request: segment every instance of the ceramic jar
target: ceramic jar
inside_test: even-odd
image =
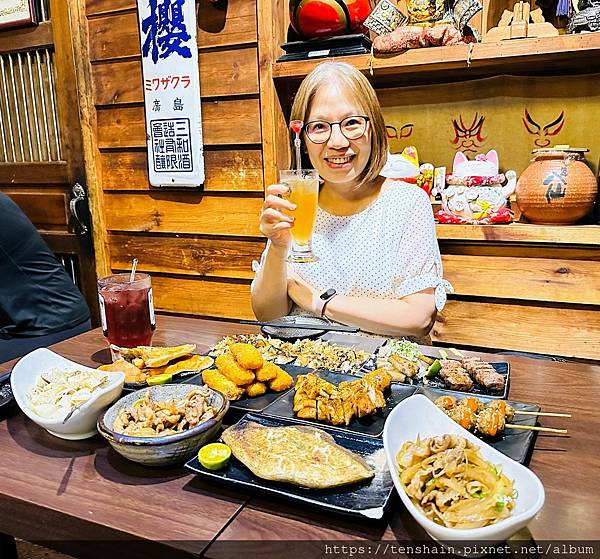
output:
[[[532,223],[564,225],[577,222],[592,210],[598,188],[596,178],[590,168],[583,162],[581,150],[563,150],[548,148],[533,151],[534,155],[531,163],[519,177],[516,190],[516,201],[523,215]]]

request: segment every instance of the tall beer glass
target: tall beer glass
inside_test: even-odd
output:
[[[305,263],[319,260],[314,254],[312,248],[312,236],[317,214],[319,187],[319,176],[316,170],[309,170],[280,170],[280,182],[288,186],[289,192],[287,199],[297,206],[295,210],[285,212],[296,219],[295,220],[290,231],[292,240],[288,260],[290,262]]]

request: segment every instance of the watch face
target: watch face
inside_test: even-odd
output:
[[[329,289],[319,296],[321,297],[320,298],[324,300],[328,299],[337,293],[335,289]]]

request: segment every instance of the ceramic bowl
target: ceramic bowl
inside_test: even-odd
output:
[[[125,375],[121,372],[102,372],[109,377],[109,384],[104,388],[95,391],[90,399],[74,412],[67,422],[63,423],[64,417],[50,419],[37,415],[30,407],[27,395],[34,387],[38,378],[42,373],[51,369],[89,371],[95,371],[95,369],[73,362],[45,348],[39,348],[23,357],[14,367],[11,376],[11,386],[14,397],[19,407],[30,419],[53,435],[60,438],[75,440],[88,438],[97,434],[96,425],[98,416],[113,402],[118,398],[122,391]]]
[[[488,545],[504,541],[525,526],[542,508],[545,498],[544,488],[538,477],[530,470],[499,452],[463,428],[447,416],[425,396],[416,394],[403,401],[394,408],[388,417],[384,428],[383,439],[386,458],[394,483],[402,501],[409,512],[433,539],[454,546],[460,541],[466,545],[480,543]],[[454,434],[467,439],[479,447],[482,455],[488,462],[501,467],[503,473],[512,480],[518,496],[511,516],[488,526],[471,529],[457,529],[444,527],[427,518],[413,503],[406,493],[400,481],[396,463],[396,455],[406,441],[416,441],[417,437],[427,438],[444,434]]]
[[[168,384],[154,386],[131,393],[123,397],[101,415],[98,419],[98,430],[109,442],[116,451],[127,459],[149,466],[163,466],[175,464],[188,460],[197,452],[200,447],[216,437],[219,431],[223,419],[229,408],[229,401],[224,395],[217,391],[210,389],[210,404],[218,410],[216,416],[190,429],[177,434],[158,437],[141,437],[131,436],[115,432],[113,428],[115,420],[123,409],[131,407],[139,399],[144,398],[146,393],[150,392],[150,398],[157,402],[184,398],[190,391],[198,389],[198,386],[189,384]]]

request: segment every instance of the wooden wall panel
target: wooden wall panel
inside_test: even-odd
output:
[[[496,298],[521,299],[526,300],[600,305],[600,266],[598,262],[570,260],[559,260],[540,258],[497,257],[465,255],[443,255],[444,276],[452,283],[456,295],[463,295]]]
[[[250,319],[254,318],[250,303],[250,282],[218,280],[199,280],[165,277],[153,275],[152,279],[154,300],[156,309],[160,311],[166,311],[194,315],[241,319]],[[160,316],[157,325],[160,329]]]
[[[39,186],[51,184],[68,184],[69,180],[68,169],[66,162],[62,161],[60,162],[13,163],[15,164],[6,163],[0,164],[0,184],[26,184]]]
[[[251,268],[252,260],[259,260],[265,245],[265,241],[245,240],[234,240],[206,237],[170,237],[118,233],[109,235],[112,269],[129,270],[132,258],[138,258],[139,262],[138,269],[149,273],[160,272],[190,276],[224,277],[240,279],[251,279],[255,276]]]
[[[256,13],[255,3],[247,0],[230,0],[219,6],[202,1],[203,9],[198,10],[198,48],[207,48],[245,45],[257,42]],[[100,17],[95,17],[89,20],[90,42],[90,60],[94,61],[110,59],[118,59],[140,56],[140,48],[137,13],[134,9],[130,12],[121,12]],[[133,8],[136,2],[131,2]]]
[[[204,150],[206,180],[202,188],[206,191],[234,191],[263,192],[262,159],[262,151],[258,149],[245,149],[241,148],[233,150]],[[147,155],[145,151],[104,151],[101,155],[101,159],[103,171],[103,189],[108,190],[152,190],[148,183],[147,160]]]
[[[239,95],[255,95],[259,93],[258,80],[257,51],[255,47],[237,49],[225,56],[222,51],[214,52],[200,52],[199,58],[200,78],[200,89],[202,97],[232,96]],[[141,60],[131,60],[115,61],[96,64],[91,68],[94,82],[96,104],[100,106],[127,103],[143,103],[143,99]]]
[[[69,222],[68,213],[68,204],[69,198],[67,192],[55,190],[49,191],[19,190],[18,191],[2,188],[1,190],[13,200],[23,211],[37,228],[41,230],[66,230]]]
[[[600,346],[597,334],[600,330],[600,312],[594,309],[559,306],[543,306],[453,300],[448,302],[444,310],[439,314],[431,334],[434,341],[459,345],[483,347],[494,349],[505,349],[591,359],[600,359]]]
[[[194,192],[154,192],[150,195],[142,193],[136,194],[128,193],[107,193],[105,197],[107,228],[114,231],[125,231],[198,234],[236,236],[259,236],[258,219],[263,202],[262,198],[255,198],[216,196],[207,196]]]
[[[86,16],[91,16],[100,14],[128,9],[135,9],[135,0],[86,0]]]
[[[224,145],[259,144],[261,140],[259,103],[257,99],[246,99],[244,100],[214,101],[202,102],[202,120],[204,145]],[[144,112],[143,106],[137,107],[123,107],[98,110],[98,140],[99,148],[146,147],[146,138]]]

